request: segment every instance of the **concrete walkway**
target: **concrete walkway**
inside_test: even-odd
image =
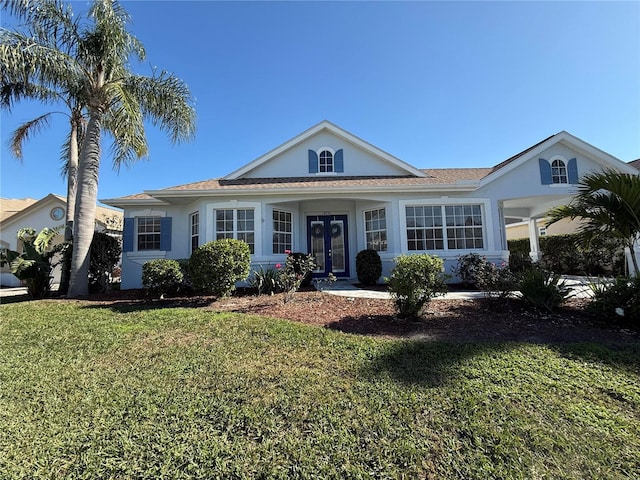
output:
[[[390,295],[387,291],[368,290],[358,287],[346,280],[340,280],[332,283],[328,282],[321,282],[317,288],[321,291],[329,294],[348,297],[359,298],[386,299],[391,299]],[[587,298],[592,296],[592,292],[589,285],[598,281],[596,278],[572,276],[566,276],[562,278],[570,288],[574,297],[579,298]],[[433,300],[444,299],[465,299],[484,298],[484,292],[473,290],[461,290],[457,291],[449,292],[443,296],[437,296]],[[521,295],[517,291],[515,295]]]
[[[27,295],[27,288],[25,287],[9,287],[7,288],[0,288],[0,298],[6,297],[10,297],[23,295]]]

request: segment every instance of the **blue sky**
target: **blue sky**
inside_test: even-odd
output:
[[[133,20],[130,30],[145,44],[147,61],[133,67],[140,73],[149,74],[153,65],[173,72],[188,84],[196,101],[198,128],[194,142],[173,147],[153,126],[148,129],[150,157],[116,173],[112,168],[107,144],[103,150],[98,198],[105,199],[222,176],[251,161],[325,119],[419,168],[490,167],[563,129],[626,162],[640,158],[640,2],[193,2],[123,1]],[[40,105],[22,104],[1,116],[1,196],[7,198],[42,197],[49,193],[65,194],[66,185],[60,174],[59,151],[68,127],[61,114],[46,131],[27,144],[23,163],[11,158],[7,145],[11,130],[44,111]],[[84,10],[88,2],[73,2],[74,11]],[[3,27],[12,21],[3,14]]]

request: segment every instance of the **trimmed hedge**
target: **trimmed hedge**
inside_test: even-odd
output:
[[[248,244],[242,241],[233,239],[221,239],[203,244],[194,251],[189,261],[189,271],[194,289],[204,293],[222,297],[230,295],[235,288],[236,283],[244,280],[248,277],[250,269],[250,250]]]
[[[356,257],[356,269],[359,282],[364,285],[371,286],[376,285],[378,280],[382,274],[382,262],[378,252],[372,249],[367,249],[359,252]]]
[[[624,273],[624,259],[621,246],[616,240],[604,236],[594,241],[588,246],[581,245],[576,234],[565,234],[544,236],[539,238],[539,244],[542,255],[542,263],[544,267],[554,272],[562,274],[585,274],[589,275],[610,274],[618,275]],[[529,238],[508,240],[508,248],[517,265],[528,257],[530,249]]]

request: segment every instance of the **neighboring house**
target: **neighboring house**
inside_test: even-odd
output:
[[[23,228],[33,228],[38,232],[46,227],[50,228],[64,226],[66,217],[66,197],[50,194],[38,200],[28,198],[19,200],[0,198],[0,248],[19,251],[22,245],[18,245],[17,232]],[[120,237],[122,231],[123,215],[120,210],[98,206],[96,212],[96,230],[103,231]],[[9,287],[19,286],[20,282],[10,271],[7,265],[0,267],[0,285]],[[59,283],[60,277],[60,265],[53,270],[53,283]],[[59,237],[55,240],[54,245],[64,242],[64,230],[61,228]]]
[[[544,236],[559,235],[575,233],[580,222],[568,219],[564,219],[552,224],[553,225],[546,226],[547,218],[540,218],[536,222],[539,237]],[[511,223],[506,223],[506,232],[507,240],[520,239],[529,237],[529,221],[516,221]]]
[[[388,275],[398,254],[427,252],[444,258],[447,272],[462,254],[477,252],[494,261],[508,261],[505,220],[528,221],[533,258],[539,258],[537,221],[550,207],[567,203],[579,176],[588,171],[611,168],[624,172],[635,172],[631,166],[563,131],[492,167],[480,168],[418,169],[327,121],[323,121],[225,177],[136,194],[119,198],[102,200],[105,204],[124,209],[122,289],[141,287],[142,266],[147,260],[159,258],[186,259],[198,245],[220,238],[234,238],[246,241],[250,246],[253,268],[283,263],[288,250],[314,254],[318,266],[313,275],[326,276],[330,271],[338,278],[355,278],[355,256],[361,249],[377,249],[383,261],[383,275]]]

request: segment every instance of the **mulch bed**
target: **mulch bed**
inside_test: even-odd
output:
[[[227,298],[220,299],[204,296],[190,296],[151,300],[142,290],[130,290],[89,297],[88,301],[129,309],[137,307],[197,307],[218,312],[232,312],[285,319],[354,334],[402,338],[462,342],[499,342],[510,341],[542,343],[594,342],[609,345],[640,344],[640,331],[617,325],[610,325],[584,311],[584,300],[573,299],[555,313],[537,311],[516,300],[501,301],[483,298],[470,300],[448,299],[434,299],[425,309],[420,318],[397,319],[391,300],[369,299],[345,297],[319,292],[311,287],[294,294],[286,303],[284,294],[258,296],[242,290]]]

